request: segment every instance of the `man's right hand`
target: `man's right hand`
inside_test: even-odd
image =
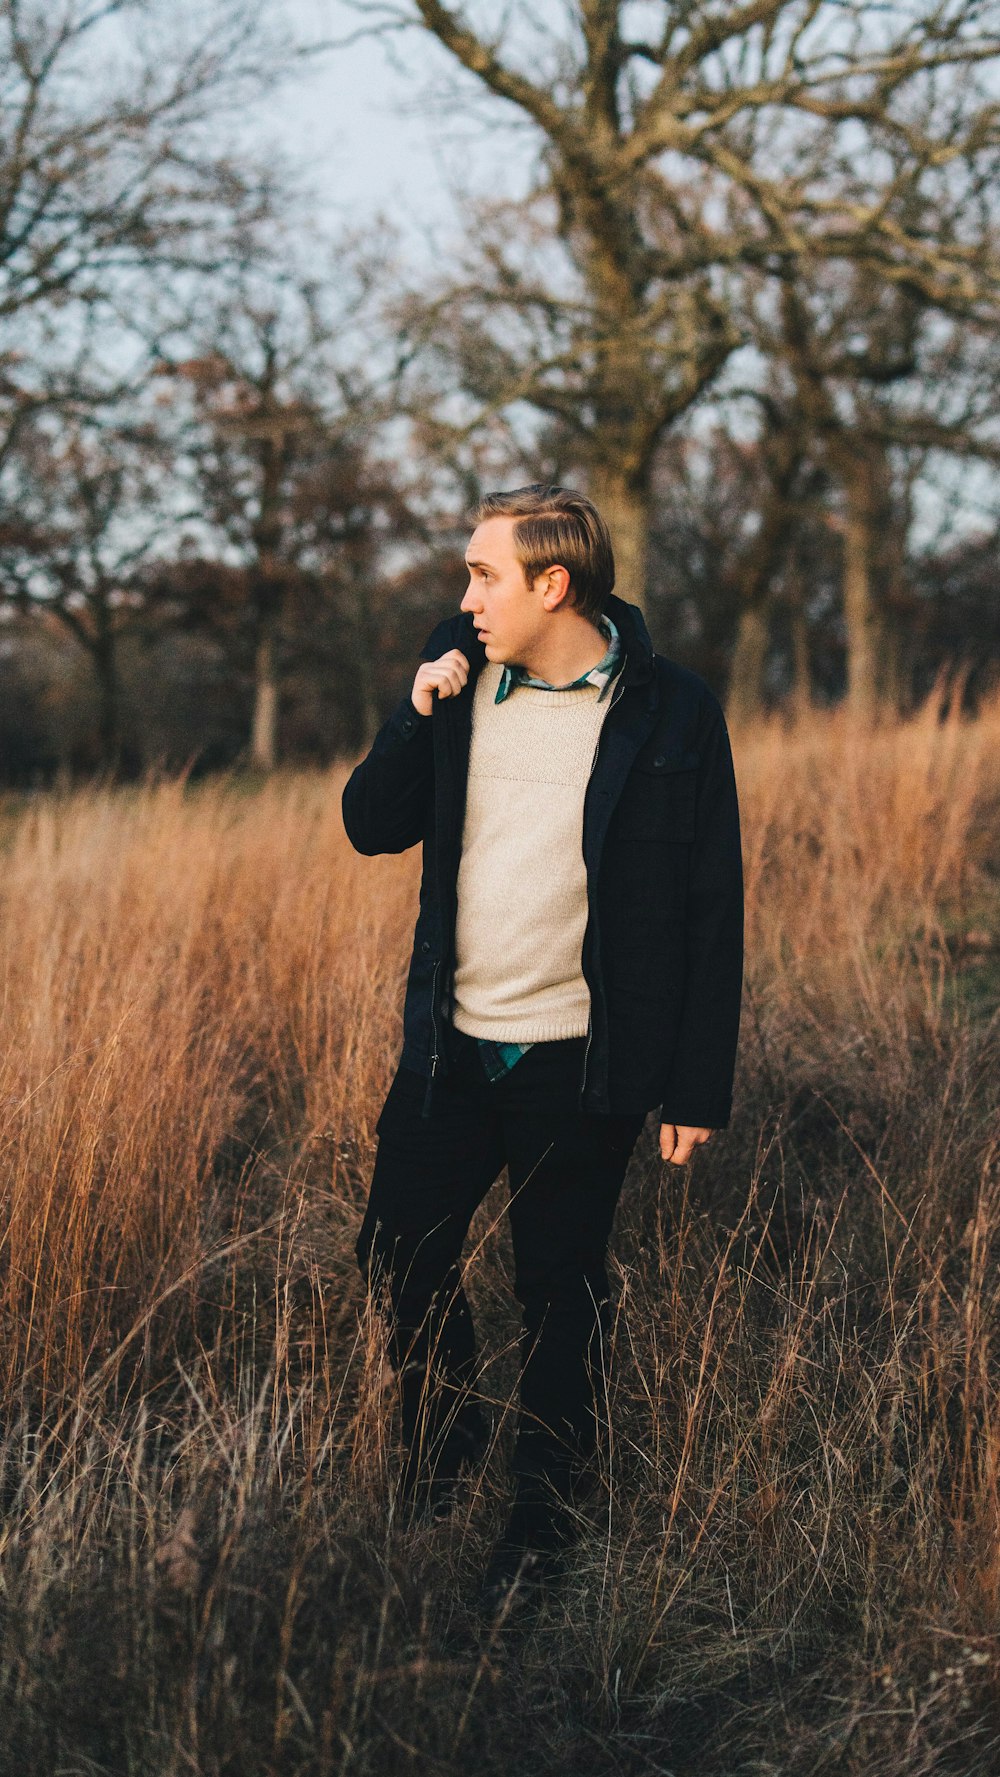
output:
[[[460,694],[466,683],[469,672],[469,662],[460,649],[452,649],[434,661],[422,663],[417,672],[411,692],[411,700],[419,715],[427,716],[432,713],[433,699],[435,690],[439,698]]]

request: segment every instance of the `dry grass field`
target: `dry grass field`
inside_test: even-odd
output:
[[[1,808],[0,1121],[0,1767],[4,1777],[442,1773],[713,1777],[977,1777],[1000,1771],[1000,993],[1000,701],[965,721],[939,697],[907,723],[866,735],[833,712],[734,735],[748,877],[747,974],[734,1119],[687,1170],[659,1164],[651,1115],[627,1177],[613,1240],[614,1329],[603,1481],[567,1576],[519,1638],[479,1635],[469,1600],[504,1506],[510,1411],[481,1482],[445,1526],[408,1530],[395,1515],[392,1383],[353,1257],[381,1103],[395,1064],[420,856],[359,859],[340,826],[343,770],[7,799]],[[510,1256],[499,1180],[474,1224],[468,1279],[494,1399],[509,1406],[516,1379]]]

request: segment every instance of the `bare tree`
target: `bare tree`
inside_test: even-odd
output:
[[[44,415],[19,430],[16,450],[9,451],[4,466],[7,517],[0,525],[0,591],[20,612],[45,611],[73,637],[91,661],[97,682],[100,757],[112,772],[131,762],[124,760],[119,655],[121,639],[143,628],[144,601],[137,577],[141,566],[161,543],[167,517],[169,468],[153,426],[95,410],[79,417]]]
[[[737,615],[726,711],[735,723],[756,715],[760,705],[769,644],[769,613],[776,577],[789,556],[800,514],[800,505],[811,467],[808,440],[799,411],[776,398],[772,388],[758,395],[761,424],[760,436],[752,452],[758,475],[758,498],[754,515],[757,521],[746,540],[732,551],[725,568],[733,587]]]
[[[736,723],[759,712],[773,663],[775,620],[779,613],[809,623],[813,601],[803,581],[814,567],[812,542],[819,534],[825,559],[834,556],[825,524],[828,507],[826,475],[810,451],[798,411],[775,370],[763,388],[731,389],[733,403],[721,400],[693,423],[668,435],[658,453],[654,471],[650,611],[683,656],[721,687],[728,683],[727,712]],[[751,430],[742,411],[749,400],[758,424]],[[808,648],[799,647],[798,664],[807,663]],[[802,677],[803,695],[808,696],[808,669]],[[824,593],[829,576],[824,560]]]
[[[39,377],[39,370],[72,356],[98,310],[115,323],[119,362],[125,333],[143,304],[136,278],[166,280],[218,275],[266,207],[274,173],[238,145],[232,126],[262,89],[287,73],[302,52],[279,23],[269,0],[96,0],[0,0],[0,396],[0,442],[22,413],[58,396],[57,379]]]
[[[958,324],[925,307],[918,293],[882,285],[857,266],[848,278],[787,281],[782,290],[779,327],[760,338],[790,390],[784,405],[786,424],[795,425],[813,463],[825,468],[829,486],[828,519],[839,530],[842,546],[842,606],[847,648],[847,698],[854,713],[868,723],[905,700],[901,652],[904,618],[912,603],[907,592],[907,542],[917,484],[929,449],[987,463],[1000,461],[1000,441],[996,434],[996,324],[985,327],[963,318]],[[759,695],[761,659],[740,661],[738,648],[733,674],[743,673],[737,696],[749,710]],[[740,634],[764,621],[760,608],[768,588],[746,583]]]
[[[0,534],[3,540],[3,590],[23,607],[45,605],[89,653],[99,678],[103,756],[115,761],[122,747],[116,643],[128,620],[131,578],[151,547],[163,510],[151,503],[150,477],[159,444],[142,412],[152,319],[160,293],[222,278],[237,255],[247,256],[270,214],[278,181],[274,162],[256,161],[239,139],[246,105],[290,71],[303,52],[281,22],[272,0],[45,0],[0,0]]]
[[[430,303],[411,305],[410,326],[452,344],[473,402],[488,410],[520,402],[560,420],[572,432],[592,490],[609,514],[627,596],[644,601],[651,465],[659,438],[702,396],[743,337],[734,316],[733,280],[749,269],[780,279],[801,262],[863,265],[888,286],[918,291],[925,303],[970,310],[997,300],[1000,272],[989,232],[927,234],[892,199],[901,175],[945,192],[970,165],[977,180],[995,172],[1000,123],[989,84],[1000,50],[997,22],[989,10],[962,0],[917,0],[873,9],[862,0],[692,0],[633,9],[625,0],[573,0],[555,15],[509,6],[499,27],[477,28],[474,8],[429,0],[354,1],[370,28],[387,32],[419,27],[437,38],[471,82],[532,124],[539,145],[537,176],[529,203],[494,207],[470,233],[464,275],[444,282]],[[847,190],[838,176],[848,163],[856,174]],[[552,265],[551,242],[562,249],[558,268]]]
[[[402,543],[421,528],[394,469],[376,450],[379,427],[390,409],[367,369],[354,327],[368,299],[371,267],[353,259],[349,277],[347,244],[338,253],[340,285],[332,305],[325,281],[290,273],[272,278],[250,266],[240,291],[186,331],[197,349],[159,367],[187,397],[178,404],[178,453],[188,467],[189,497],[205,542],[241,572],[254,659],[254,703],[249,757],[257,768],[270,771],[277,762],[282,652],[309,599],[335,600],[344,620],[341,642],[358,680],[362,732],[372,735],[378,726],[375,669],[377,638],[372,606],[377,583],[376,556],[387,540]]]

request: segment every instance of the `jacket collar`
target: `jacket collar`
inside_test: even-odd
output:
[[[619,631],[625,651],[623,677],[626,684],[644,683],[654,676],[654,652],[647,626],[640,607],[610,593],[605,606]]]
[[[619,632],[625,657],[621,675],[625,686],[647,683],[654,676],[654,652],[648,630],[640,607],[610,593],[604,606]],[[470,662],[470,680],[474,680],[486,662],[486,649],[475,628],[472,613],[459,611],[436,626],[421,652],[421,659],[434,659],[451,647],[459,647]]]

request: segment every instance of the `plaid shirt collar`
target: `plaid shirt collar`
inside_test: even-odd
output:
[[[501,703],[518,684],[553,690],[568,690],[590,683],[600,686],[597,702],[602,701],[619,666],[623,650],[617,628],[608,614],[603,612],[597,618],[598,625],[609,644],[603,657],[595,666],[567,685],[555,686],[549,682],[529,675],[524,667],[518,664],[505,665],[495,697],[495,704]]]

